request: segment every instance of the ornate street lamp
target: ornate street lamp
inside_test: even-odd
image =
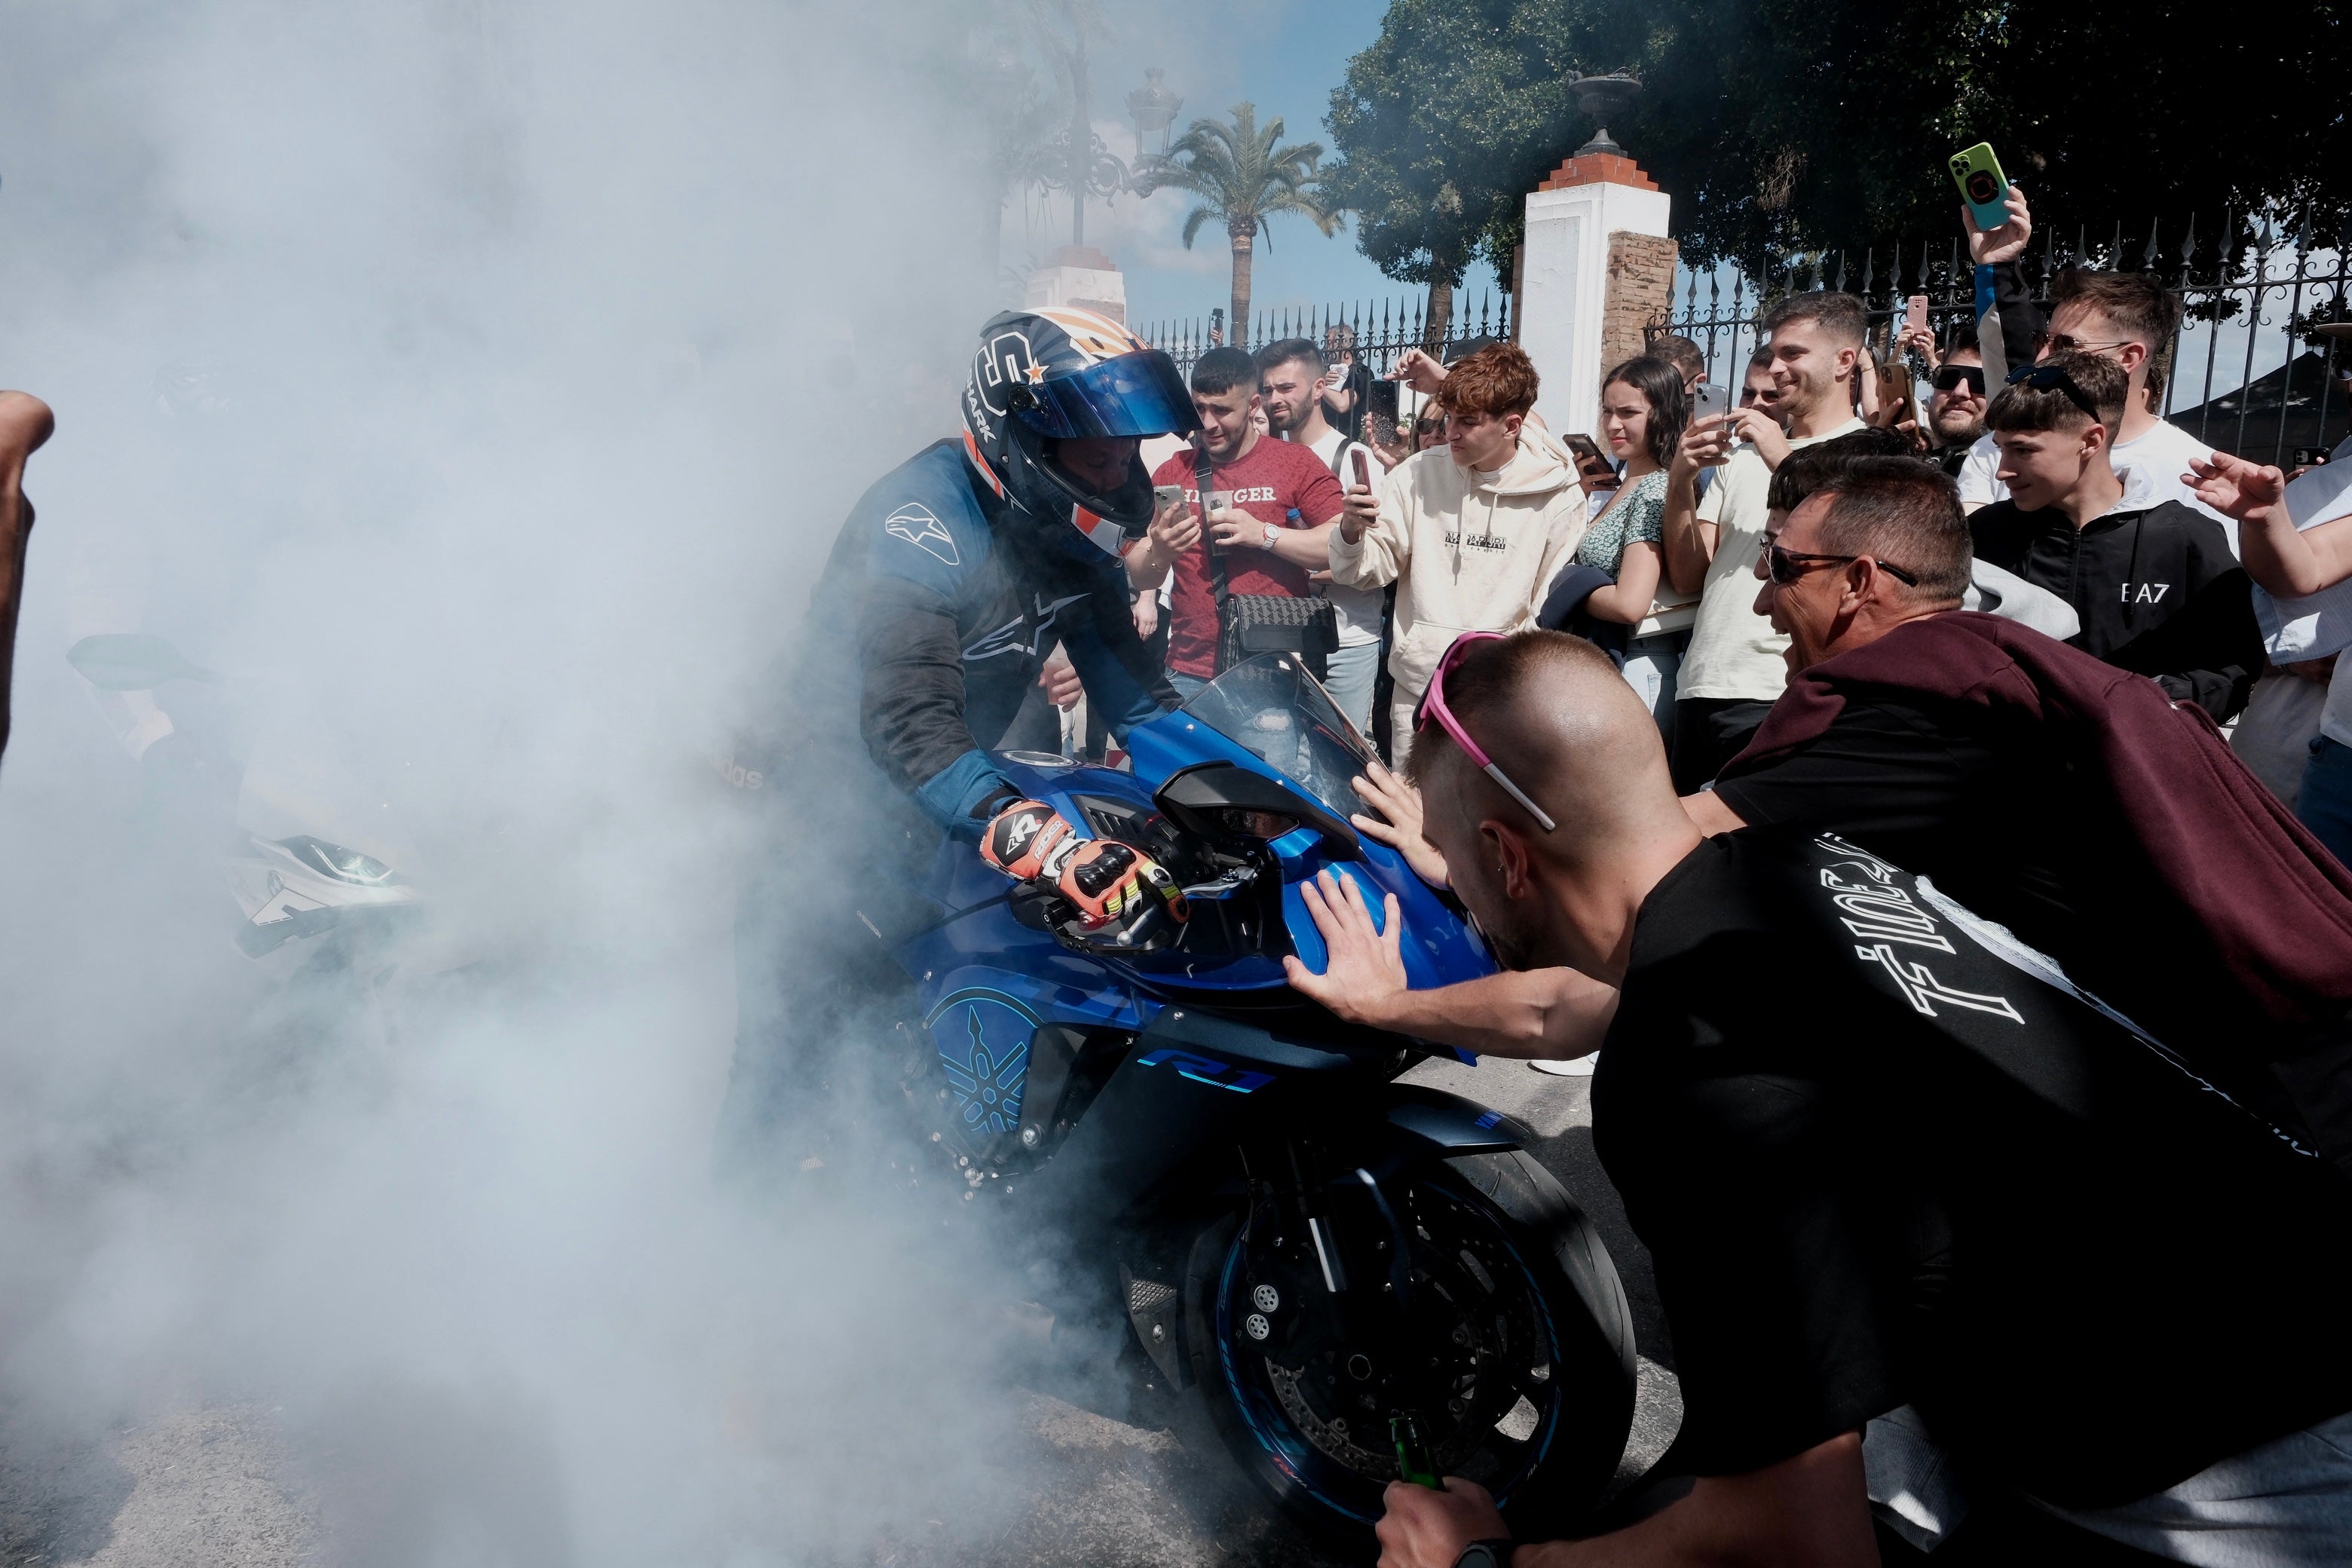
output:
[[[1074,93],[1071,125],[1056,137],[1039,182],[1046,189],[1072,192],[1072,247],[1084,247],[1084,207],[1088,195],[1108,201],[1122,194],[1149,195],[1150,165],[1164,157],[1170,128],[1183,100],[1164,86],[1161,68],[1148,68],[1146,85],[1127,95],[1126,103],[1136,128],[1138,155],[1132,166],[1118,159],[1091,130],[1087,64],[1084,36],[1077,36],[1067,61]],[[1154,134],[1160,139],[1160,152],[1148,151],[1146,144]]]
[[[1164,71],[1160,68],[1149,68],[1145,85],[1127,94],[1126,104],[1136,128],[1137,148],[1136,168],[1139,170],[1149,162],[1167,155],[1171,127],[1182,104],[1182,100],[1164,86]],[[1156,135],[1159,142],[1157,150],[1148,150],[1146,144]]]

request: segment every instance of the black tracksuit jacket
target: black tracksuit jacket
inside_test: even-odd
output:
[[[1969,517],[1976,555],[2063,598],[2078,611],[2083,629],[2070,643],[2109,664],[2153,677],[2177,700],[2194,700],[2220,723],[2241,710],[2263,663],[2263,641],[2251,605],[2251,584],[2217,521],[2176,501],[2111,512],[2078,530],[2054,507],[2029,512],[2005,500],[1980,509]]]

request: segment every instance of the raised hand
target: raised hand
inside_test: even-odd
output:
[[[2190,472],[2183,476],[2203,503],[2238,521],[2246,521],[2283,501],[2286,479],[2280,468],[2246,460],[2217,450],[2209,461],[2190,460]]]
[[[1979,228],[1972,209],[1962,204],[1962,221],[1972,261],[1979,265],[1995,265],[2014,259],[2024,253],[2032,237],[2032,226],[2026,199],[2020,187],[2012,184],[2009,186],[2004,204],[2009,217],[1988,232]]]
[[[1419,348],[1408,349],[1400,358],[1391,376],[1425,396],[1435,393],[1447,377],[1447,368],[1433,356]]]

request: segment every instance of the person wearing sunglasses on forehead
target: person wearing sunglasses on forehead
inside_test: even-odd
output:
[[[2196,702],[2220,724],[2242,710],[2263,663],[2263,637],[2252,605],[2251,584],[2222,529],[2207,512],[2130,486],[2110,463],[2108,437],[2122,422],[2131,386],[2123,367],[2109,356],[2082,352],[2056,355],[2019,370],[1988,409],[1987,421],[2000,454],[1997,473],[2010,495],[1969,517],[1977,556],[2068,601],[2082,620],[2073,645],[2108,663],[2154,678],[2175,700]]]
[[[1377,1529],[1382,1568],[1801,1563],[1824,1568],[1877,1563],[1873,1497],[1915,1504],[1881,1514],[1979,1562],[2103,1562],[2104,1538],[2179,1561],[2314,1564],[2352,1561],[2352,1343],[2341,1331],[2352,1194],[2245,1108],[2182,1073],[2133,1030],[1943,891],[1869,851],[1812,833],[1751,831],[1703,838],[1676,801],[1656,728],[1597,648],[1541,630],[1457,647],[1433,675],[1411,769],[1430,804],[1425,828],[1500,963],[1568,968],[1620,994],[1591,1100],[1593,1146],[1650,1258],[1674,1338],[1685,1414],[1671,1460],[1688,1489],[1636,1524],[1580,1541],[1519,1541],[1475,1479],[1389,1486]]]
[[[2124,373],[2126,387],[2119,420],[2110,427],[2107,458],[2135,507],[2176,501],[2215,521],[2234,555],[2237,524],[2205,505],[2183,478],[2193,463],[2209,460],[2213,448],[2158,416],[2166,361],[2182,319],[2182,300],[2153,275],[2067,268],[2053,281],[2049,322],[2035,337],[2037,363],[2063,355],[2091,354],[2110,361]],[[1997,445],[1990,435],[1979,439],[1957,476],[1963,504],[1970,512],[2009,495]]]

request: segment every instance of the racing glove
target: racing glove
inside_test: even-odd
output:
[[[1082,840],[1061,860],[1055,879],[1055,888],[1077,908],[1082,922],[1089,928],[1133,924],[1156,909],[1163,909],[1171,919],[1181,922],[1188,918],[1190,907],[1168,871],[1138,848],[1116,840]]]
[[[982,858],[995,869],[1018,881],[1052,880],[1079,842],[1073,826],[1046,803],[1021,798],[999,809],[982,830],[980,844]]]

